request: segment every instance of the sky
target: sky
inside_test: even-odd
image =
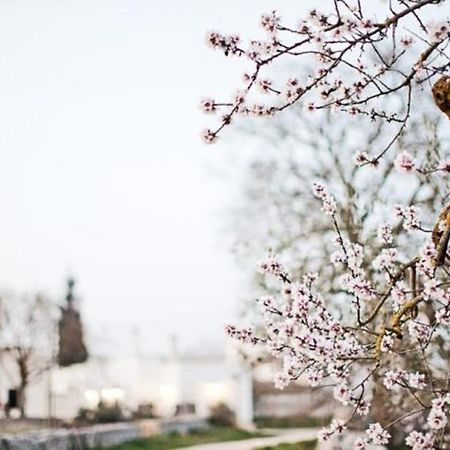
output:
[[[177,335],[182,347],[204,348],[222,346],[224,324],[235,320],[242,297],[242,284],[255,268],[243,274],[237,271],[230,250],[229,213],[239,194],[241,166],[253,144],[236,134],[225,132],[216,146],[203,145],[198,136],[210,121],[197,108],[201,97],[227,98],[237,89],[246,66],[236,59],[228,59],[206,46],[206,31],[240,32],[247,38],[264,34],[258,25],[260,14],[275,9],[293,23],[318,2],[311,0],[229,0],[222,2],[195,0],[0,0],[0,269],[0,288],[22,292],[45,292],[53,301],[63,301],[65,277],[74,274],[91,345],[97,349],[125,349],[134,344],[152,353],[166,350],[170,335]]]
[[[0,277],[0,288],[24,292],[42,291],[57,302],[64,294],[64,278],[71,273],[77,278],[81,307],[93,346],[126,349],[138,334],[141,348],[149,352],[164,352],[169,336],[175,333],[184,347],[221,345],[224,324],[234,320],[237,311],[241,279],[227,245],[226,214],[238,191],[239,180],[224,174],[239,160],[240,142],[224,136],[220,145],[204,146],[198,136],[208,121],[197,108],[201,96],[228,96],[237,86],[244,67],[210,50],[205,43],[206,32],[212,28],[227,32],[256,30],[260,14],[276,7],[282,13],[293,13],[297,17],[315,2],[249,0],[209,1],[99,0],[0,0]]]

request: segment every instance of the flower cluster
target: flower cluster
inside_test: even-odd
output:
[[[381,253],[374,259],[373,263],[373,267],[377,270],[382,271],[387,271],[389,274],[389,270],[393,269],[398,257],[398,252],[396,248],[389,248],[387,249],[383,249]]]
[[[271,274],[280,277],[282,277],[285,272],[283,267],[276,256],[271,251],[264,260],[259,263],[258,268],[261,273],[266,274]]]
[[[336,211],[336,203],[334,199],[328,192],[324,185],[318,183],[314,183],[314,195],[322,201],[322,208],[324,212],[328,215],[334,215]]]
[[[212,31],[207,34],[207,41],[210,46],[215,49],[219,49],[223,51],[226,56],[232,54],[236,55],[240,55],[244,52],[238,47],[241,41],[239,36],[235,34],[233,35],[224,35],[218,32]]]
[[[341,434],[346,428],[345,422],[344,422],[340,420],[333,420],[330,425],[329,427],[324,428],[319,432],[318,437],[321,442],[325,442],[331,439],[332,436],[336,434]]]
[[[357,151],[353,156],[353,161],[356,166],[362,166],[371,162],[372,161],[368,153],[366,152]]]
[[[420,228],[420,222],[418,218],[418,211],[416,206],[412,205],[405,207],[401,205],[397,205],[395,208],[395,212],[396,216],[403,219],[403,228],[407,231]]]
[[[384,377],[383,383],[387,390],[392,390],[395,386],[406,387],[410,387],[414,389],[422,389],[426,386],[425,379],[425,375],[417,372],[415,373],[409,373],[404,370],[397,369],[387,371]]]
[[[445,427],[448,421],[447,412],[447,406],[450,402],[450,398],[447,396],[438,397],[432,401],[432,408],[428,416],[427,421],[429,427],[433,430],[440,430]]]
[[[261,24],[264,29],[265,29],[272,35],[276,34],[278,27],[280,23],[280,19],[278,16],[276,11],[272,11],[270,14],[266,14],[262,15],[261,20]]]
[[[384,223],[378,228],[377,233],[378,239],[384,244],[391,244],[393,240],[392,233],[393,232],[392,227],[389,223]]]
[[[412,450],[432,450],[434,445],[434,437],[433,433],[427,433],[425,434],[414,430],[409,434],[405,440],[406,445],[412,448]]]
[[[373,423],[369,425],[367,431],[366,429],[367,438],[357,438],[354,443],[354,450],[364,450],[368,449],[371,445],[384,445],[388,443],[391,436],[379,423]]]

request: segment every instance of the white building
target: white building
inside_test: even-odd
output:
[[[38,382],[30,386],[27,392],[26,412],[29,417],[55,417],[69,420],[76,416],[81,407],[94,408],[102,398],[105,401],[119,401],[127,410],[134,411],[139,404],[152,403],[157,414],[163,416],[170,416],[174,414],[178,405],[188,405],[200,416],[207,416],[211,407],[223,402],[236,412],[238,423],[242,426],[251,426],[253,408],[251,375],[240,367],[233,355],[215,354],[179,354],[174,345],[169,355],[162,357],[138,355],[129,356],[91,357],[86,363],[66,368],[54,368],[43,375]],[[0,403],[5,404],[8,389],[13,388],[16,382],[13,371],[9,370],[9,376],[2,376],[0,366]]]

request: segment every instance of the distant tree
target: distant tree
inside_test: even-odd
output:
[[[236,425],[236,420],[235,413],[227,404],[220,402],[210,408],[209,416],[208,421],[211,425],[220,426],[227,426],[231,427]]]
[[[1,319],[0,334],[0,357],[6,367],[14,366],[12,379],[18,380],[16,387],[18,403],[22,418],[26,413],[26,400],[27,388],[51,367],[55,343],[55,306],[41,295],[28,295],[18,296],[13,294],[5,293],[0,296],[0,315]]]

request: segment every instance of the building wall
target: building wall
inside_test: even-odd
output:
[[[194,356],[173,354],[166,358],[144,357],[139,356],[106,358],[93,357],[86,363],[66,368],[54,368],[43,376],[28,389],[27,415],[35,418],[55,417],[69,420],[75,417],[81,407],[94,407],[100,397],[114,397],[130,410],[136,409],[139,404],[150,402],[155,405],[157,413],[162,416],[172,416],[178,403],[191,403],[195,405],[197,414],[207,416],[211,406],[221,402],[228,404],[234,411],[242,402],[242,390],[240,386],[239,371],[235,363],[224,356]],[[0,366],[0,400],[6,401],[7,390],[13,387],[18,380],[14,374],[8,379],[2,375]]]

